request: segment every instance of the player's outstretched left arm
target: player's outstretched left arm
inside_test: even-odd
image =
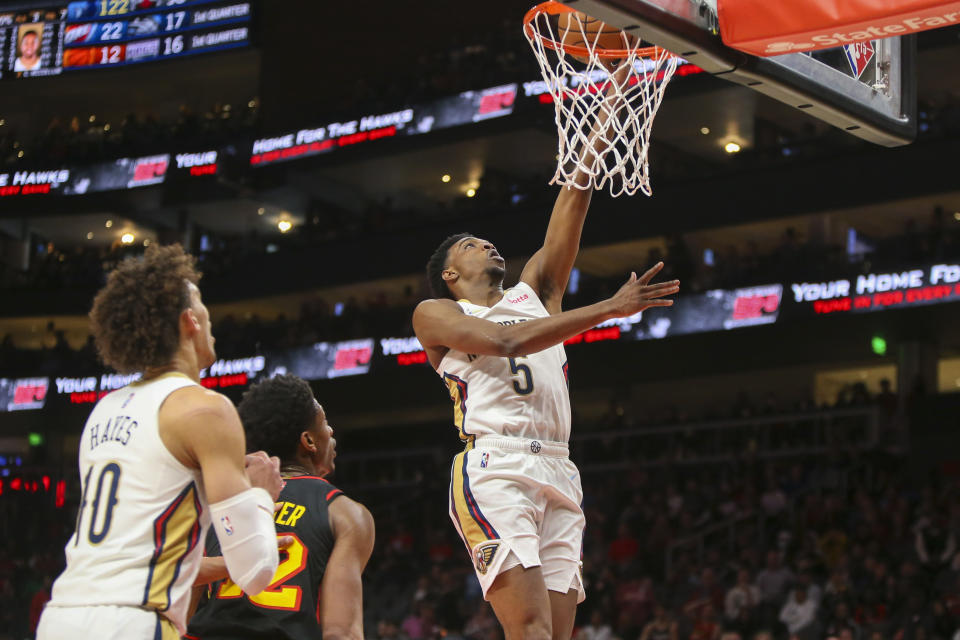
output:
[[[562,299],[579,250],[583,226],[593,193],[592,187],[580,188],[567,187],[561,188],[550,217],[543,247],[534,254],[525,266],[520,279],[535,290],[549,313],[555,314],[560,312]],[[609,146],[606,140],[608,119],[615,116],[618,105],[612,89],[608,91],[607,100],[608,108],[599,119],[591,134],[591,147],[582,151],[584,166],[592,166],[600,150]],[[622,83],[630,70],[627,64],[613,72],[614,82]],[[581,186],[589,184],[590,176],[580,169],[574,176],[574,181]]]
[[[374,521],[368,510],[361,504],[342,496],[330,504],[329,511],[331,526],[336,540],[327,565],[321,587],[322,598],[320,618],[323,640],[363,640],[363,604],[361,575],[371,555],[374,543]]]

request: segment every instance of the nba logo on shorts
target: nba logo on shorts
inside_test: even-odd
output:
[[[225,532],[228,536],[233,534],[234,530],[231,522],[228,516],[221,516],[221,524]]]
[[[486,468],[488,465],[489,457],[489,453],[485,452],[481,455],[481,459],[480,466],[482,468]]]

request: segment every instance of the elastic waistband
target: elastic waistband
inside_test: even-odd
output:
[[[483,447],[496,448],[508,451],[555,458],[569,458],[569,450],[568,443],[536,440],[524,438],[504,436],[484,435],[475,438],[474,447]]]

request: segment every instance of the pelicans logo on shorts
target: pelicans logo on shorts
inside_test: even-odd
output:
[[[479,545],[475,550],[474,555],[476,570],[482,575],[486,574],[488,568],[492,562],[500,544],[498,540]]]

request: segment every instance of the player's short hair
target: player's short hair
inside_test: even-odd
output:
[[[429,259],[426,269],[428,281],[432,295],[436,298],[454,298],[442,276],[443,271],[447,267],[448,255],[448,251],[454,244],[467,237],[473,237],[472,234],[464,232],[450,236],[441,243]]]
[[[195,258],[184,252],[179,244],[162,247],[157,245],[149,247],[143,257],[126,259],[108,275],[106,284],[95,296],[90,314],[91,328],[99,356],[104,363],[121,373],[133,373],[168,364],[178,349],[180,337],[179,318],[182,311],[190,306],[189,283],[196,284],[202,275],[195,268]]]
[[[293,374],[282,374],[256,383],[245,392],[238,407],[238,412],[246,433],[248,452],[263,450],[270,455],[279,457],[283,463],[295,460],[301,433],[310,428],[316,418],[317,410],[313,392],[307,382]]]

